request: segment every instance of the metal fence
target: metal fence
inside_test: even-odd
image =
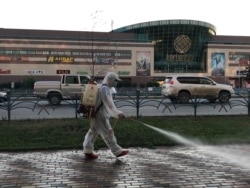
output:
[[[217,101],[213,103],[211,103],[204,99],[196,97],[192,98],[189,103],[184,104],[172,101],[167,97],[162,97],[158,91],[157,93],[151,92],[146,92],[139,90],[135,90],[134,92],[124,93],[118,93],[114,99],[116,106],[123,111],[127,109],[127,114],[138,117],[143,116],[162,116],[189,115],[193,116],[206,115],[223,115],[225,114],[230,115],[234,114],[241,115],[246,115],[250,116],[250,89],[243,92],[235,93],[227,103],[221,103]],[[42,119],[53,118],[65,118],[69,117],[73,118],[86,117],[86,114],[78,114],[78,108],[81,101],[69,98],[59,105],[57,106],[50,105],[47,100],[34,95],[29,92],[17,92],[7,91],[7,100],[0,103],[0,117],[2,120],[27,119],[38,118]],[[213,112],[214,113],[208,113],[208,109]]]

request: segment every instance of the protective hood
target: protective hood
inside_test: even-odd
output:
[[[107,74],[104,78],[103,82],[101,83],[106,84],[109,86],[112,86],[115,81],[121,81],[121,80],[117,74],[113,72],[111,72],[107,73]]]

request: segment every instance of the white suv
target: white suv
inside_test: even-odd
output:
[[[215,81],[207,77],[193,76],[183,76],[177,75],[179,76],[174,76],[166,77],[163,85],[162,86],[162,95],[169,97],[172,101],[176,101],[182,103],[187,103],[192,98],[203,98],[208,100],[211,102],[215,102],[217,99],[222,103],[228,102],[234,92],[233,88],[229,85],[216,83]]]

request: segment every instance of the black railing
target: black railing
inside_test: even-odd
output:
[[[159,93],[143,92],[138,89],[133,92],[125,93],[118,93],[114,99],[116,106],[123,111],[126,107],[129,112],[136,110],[131,116],[139,117],[147,110],[151,109],[150,114],[152,116],[156,116],[155,114],[163,116],[170,115],[175,115],[184,109],[188,109],[189,115],[197,116],[202,111],[212,108],[212,112],[216,110],[215,115],[226,113],[230,115],[232,111],[236,111],[237,115],[247,114],[250,117],[250,89],[246,90],[244,93],[234,94],[230,100],[225,103],[220,103],[218,100],[212,103],[207,100],[196,97],[192,98],[188,103],[179,103],[171,100],[167,97],[162,97]],[[55,106],[50,104],[47,99],[41,98],[38,96],[34,96],[29,93],[16,93],[11,91],[7,91],[7,100],[0,103],[0,118],[4,120],[20,119],[20,117],[23,119],[36,118],[60,118],[69,117],[70,113],[72,118],[78,118],[82,116],[77,112],[80,102],[80,100],[68,98],[59,105]],[[204,114],[209,115],[209,112]],[[240,110],[236,109],[240,108]]]

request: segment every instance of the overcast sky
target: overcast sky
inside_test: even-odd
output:
[[[187,19],[207,22],[213,25],[217,28],[217,35],[250,36],[250,25],[249,21],[250,15],[250,1],[246,0],[0,0],[0,28],[23,29],[61,30],[82,31],[110,31],[117,28],[142,22],[161,20],[182,19]]]

